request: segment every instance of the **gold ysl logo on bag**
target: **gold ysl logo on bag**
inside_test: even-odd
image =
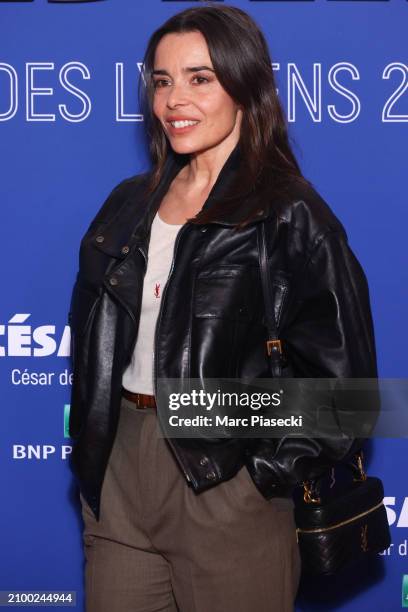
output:
[[[361,527],[361,547],[364,552],[367,552],[368,550],[368,538],[367,533],[368,525],[366,524]]]

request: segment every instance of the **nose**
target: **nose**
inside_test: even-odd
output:
[[[168,89],[167,105],[169,108],[173,108],[181,104],[181,105],[188,102],[188,98],[187,94],[186,89],[182,83],[173,83]]]

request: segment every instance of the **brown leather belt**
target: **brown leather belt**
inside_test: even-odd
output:
[[[153,395],[132,392],[122,387],[122,395],[127,399],[135,403],[137,407],[141,409],[149,407],[152,407],[156,409],[156,405],[155,396]]]

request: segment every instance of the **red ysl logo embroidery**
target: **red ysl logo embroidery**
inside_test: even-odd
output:
[[[155,285],[154,294],[156,298],[159,298],[160,296],[160,283],[156,283]]]

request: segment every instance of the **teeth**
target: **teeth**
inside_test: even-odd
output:
[[[184,121],[172,121],[170,122],[173,127],[178,128],[182,128],[191,125],[195,125],[200,121],[191,121],[188,120]]]

